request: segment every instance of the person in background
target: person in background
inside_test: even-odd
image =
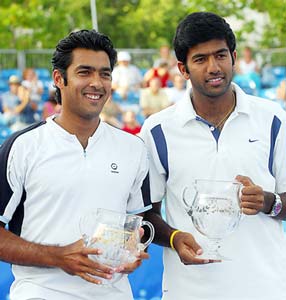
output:
[[[162,89],[168,86],[170,84],[171,80],[171,76],[169,70],[168,63],[163,61],[163,62],[160,63],[158,67],[154,67],[150,69],[145,73],[144,78],[144,87],[149,87],[150,85],[150,83],[153,78],[157,78],[160,79]]]
[[[238,60],[236,66],[236,72],[237,74],[246,75],[254,73],[259,73],[259,69],[258,65],[256,61],[253,57],[252,53],[252,49],[250,47],[246,46],[243,50],[242,57],[239,59]]]
[[[61,106],[56,100],[55,97],[55,91],[54,91],[50,93],[48,100],[44,103],[42,113],[42,120],[44,120],[51,116],[60,112]]]
[[[143,199],[141,187],[148,182],[148,165],[147,152],[142,140],[135,136],[128,134],[101,121],[99,115],[105,103],[111,96],[111,86],[112,70],[116,61],[116,52],[110,39],[105,35],[93,30],[81,30],[72,33],[58,42],[52,58],[53,78],[56,89],[56,99],[62,108],[60,113],[16,133],[6,140],[0,149],[0,260],[11,263],[15,280],[11,287],[11,299],[82,300],[102,299],[109,300],[134,300],[127,276],[123,276],[120,280],[106,288],[101,287],[101,278],[110,280],[115,272],[129,273],[139,266],[142,260],[148,257],[147,253],[141,251],[135,262],[114,269],[91,259],[91,255],[102,255],[102,250],[91,247],[85,247],[79,228],[79,219],[99,207],[123,213],[133,213],[142,214],[151,207],[150,200]],[[5,229],[5,225],[9,226],[9,231]]]
[[[153,207],[146,215],[146,219],[152,222],[155,228],[155,238],[154,242],[164,246],[163,300],[203,300],[207,299],[252,300],[286,299],[286,283],[284,279],[286,275],[286,241],[282,223],[286,216],[286,113],[276,104],[257,97],[245,94],[241,88],[232,82],[236,59],[236,39],[229,25],[222,17],[210,12],[196,12],[185,17],[178,25],[174,39],[174,47],[178,62],[178,68],[185,79],[191,81],[192,87],[186,94],[184,99],[145,120],[140,135],[145,142],[150,154],[150,190]],[[208,244],[206,238],[196,230],[183,202],[184,189],[191,186],[195,179],[223,180],[240,182],[243,186],[240,192],[240,204],[243,215],[236,231],[224,239],[221,250],[223,255],[232,259],[219,261],[214,257],[203,257],[202,255]],[[161,218],[161,203],[165,198],[166,222]]]
[[[23,72],[22,79],[23,77],[22,83],[21,83],[29,92],[31,101],[38,103],[42,100],[41,99],[44,89],[43,88],[43,83],[42,81],[38,79],[37,75],[33,68],[26,68]]]
[[[282,80],[279,85],[277,89],[277,98],[278,100],[282,100],[286,102],[286,79],[284,80]]]
[[[159,67],[160,64],[164,62],[167,62],[170,70],[175,66],[176,66],[176,59],[172,53],[172,52],[169,46],[167,45],[162,45],[159,49],[159,58],[155,59],[153,65],[154,69],[155,68]]]
[[[30,92],[25,88],[21,85],[21,80],[15,75],[11,75],[9,79],[9,91],[2,94],[1,99],[2,97],[3,114],[6,121],[13,131],[16,131],[24,128],[36,121],[35,120],[34,115],[37,109],[37,104],[33,101],[31,101],[30,96]]]
[[[162,87],[161,85],[161,81],[159,78],[155,77],[150,80],[150,86],[141,90],[140,97],[140,105],[142,112],[143,116],[146,118],[150,116],[150,115],[159,111],[165,108],[170,105],[170,102],[166,92],[165,91]]]
[[[121,108],[119,104],[114,101],[112,97],[110,97],[106,102],[101,112],[100,116],[101,120],[109,124],[118,128],[121,128],[122,126],[122,122],[121,122],[123,110]]]
[[[122,130],[123,130],[129,133],[136,135],[140,132],[141,128],[141,126],[138,121],[137,121],[135,112],[130,110],[129,111],[125,111],[123,114],[122,121],[123,119],[123,125]]]
[[[130,52],[122,51],[118,53],[118,65],[114,69],[112,75],[112,89],[120,95],[123,99],[127,98],[129,92],[138,92],[142,84],[143,78],[140,71],[138,67],[130,63],[131,61],[131,57],[129,53]]]
[[[276,101],[285,111],[286,109],[286,79],[284,80],[282,80],[277,88],[276,93],[276,99],[273,101]]]
[[[180,74],[175,74],[173,80],[173,87],[167,88],[165,90],[168,96],[170,103],[174,104],[175,103],[184,97],[186,92],[186,81],[184,77]]]

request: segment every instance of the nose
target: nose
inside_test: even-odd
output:
[[[96,88],[97,89],[102,88],[103,86],[102,78],[101,77],[99,73],[98,72],[94,72],[89,85]]]
[[[208,58],[208,72],[211,73],[218,73],[220,71],[220,67],[218,62],[215,56],[211,55]]]

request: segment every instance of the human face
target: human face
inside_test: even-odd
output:
[[[13,94],[17,95],[18,93],[18,91],[20,84],[16,83],[10,83],[10,92]]]
[[[224,95],[229,90],[234,71],[231,54],[225,40],[219,40],[215,39],[207,42],[201,43],[189,49],[187,56],[187,61],[186,63],[189,73],[183,63],[179,61],[178,66],[185,79],[190,79],[192,84],[193,93],[199,96],[199,95],[214,98]],[[236,52],[233,52],[234,60],[236,57]]]
[[[111,69],[109,57],[105,51],[96,51],[88,49],[78,48],[72,52],[72,62],[67,69],[67,85],[64,85],[64,80],[61,74],[57,69],[53,72],[55,84],[61,89],[62,105],[62,116],[75,117],[87,120],[99,120],[99,115],[106,101],[111,95]]]

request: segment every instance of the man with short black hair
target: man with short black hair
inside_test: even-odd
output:
[[[181,101],[166,109],[149,117],[143,125],[141,134],[150,152],[150,186],[153,205],[152,211],[146,213],[146,218],[154,224],[156,234],[154,241],[164,247],[164,267],[163,300],[277,300],[286,298],[286,241],[281,222],[286,216],[286,113],[276,104],[244,93],[240,87],[232,83],[236,58],[236,44],[235,37],[228,23],[218,15],[207,12],[198,12],[189,15],[179,23],[174,40],[174,47],[178,62],[178,68],[186,80],[190,80],[192,88]],[[217,262],[215,257],[202,257],[207,241],[195,228],[183,202],[183,195],[186,187],[190,187],[195,179],[201,179],[237,181],[243,184],[240,200],[240,204],[244,214],[237,230],[223,240],[222,254],[232,260]],[[161,216],[161,202],[164,197],[166,202],[166,223]],[[215,227],[216,223],[211,223],[210,228]]]
[[[126,275],[112,286],[105,288],[98,286],[103,282],[99,279],[111,279],[115,272],[129,273],[141,264],[141,260],[149,256],[143,251],[135,262],[115,270],[111,267],[91,259],[89,255],[101,255],[99,249],[85,248],[79,228],[79,221],[82,216],[101,207],[123,213],[143,213],[151,207],[150,200],[143,198],[141,188],[143,183],[148,183],[148,166],[147,153],[142,140],[100,121],[99,115],[105,103],[111,97],[111,75],[116,59],[116,52],[109,38],[93,30],[82,30],[72,33],[58,43],[52,59],[53,69],[53,78],[56,89],[57,100],[61,105],[60,113],[13,135],[0,147],[0,259],[13,264],[14,281],[11,288],[11,300],[35,299],[56,300],[89,300],[93,299],[118,300],[133,300],[131,289]],[[9,227],[9,231],[3,229],[6,223]]]

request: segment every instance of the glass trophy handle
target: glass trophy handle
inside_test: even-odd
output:
[[[154,238],[155,232],[154,226],[148,221],[143,220],[142,222],[142,226],[146,226],[149,227],[150,231],[150,235],[148,239],[148,240],[143,243],[140,243],[139,247],[140,249],[138,250],[142,251],[148,246],[149,246],[151,242],[152,242]]]

